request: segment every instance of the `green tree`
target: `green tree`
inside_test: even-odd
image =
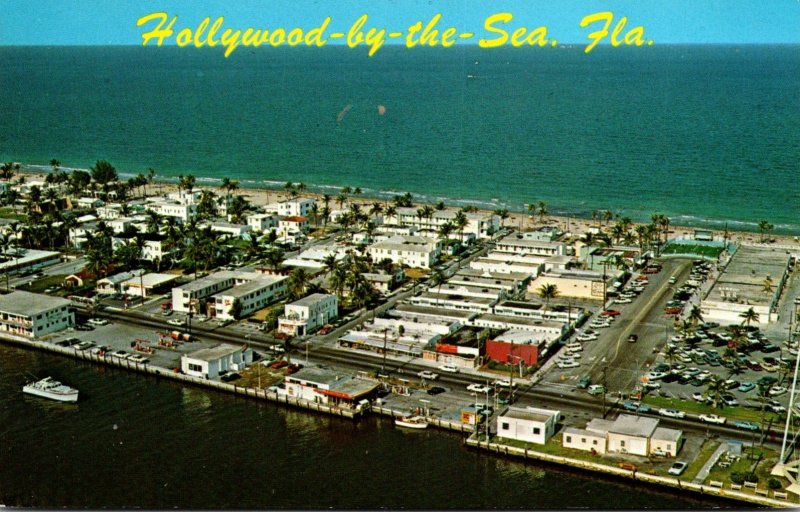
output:
[[[543,284],[538,291],[539,296],[545,301],[545,306],[544,311],[547,311],[550,300],[556,298],[559,292],[558,293],[557,285],[553,284]]]
[[[97,160],[94,166],[90,168],[91,170],[91,176],[94,181],[102,185],[106,185],[114,181],[118,181],[118,175],[115,167],[105,160]]]
[[[752,307],[747,310],[741,313],[740,313],[739,317],[743,319],[742,324],[747,326],[749,329],[751,322],[759,322],[760,318],[759,313],[755,312]]]
[[[707,383],[707,390],[712,399],[712,405],[715,409],[721,405],[721,396],[727,389],[725,382],[726,379],[719,375],[713,374]]]

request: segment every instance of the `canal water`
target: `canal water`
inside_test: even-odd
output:
[[[697,495],[682,496],[672,492],[545,465],[527,464],[466,449],[459,435],[432,430],[408,432],[399,430],[387,419],[371,418],[356,422],[301,411],[47,354],[0,344],[0,505],[29,507],[108,508],[234,508],[241,509],[404,508],[419,509],[442,508],[603,508],[656,509],[725,507],[733,505]],[[49,375],[81,390],[79,404],[62,404],[22,394],[21,388],[30,374],[40,378]]]

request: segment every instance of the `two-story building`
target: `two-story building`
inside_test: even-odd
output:
[[[70,300],[22,291],[15,291],[9,294],[0,296],[0,331],[30,338],[36,338],[66,329],[75,325],[74,313],[70,309]]]
[[[283,316],[279,318],[278,331],[295,336],[303,336],[313,332],[338,316],[338,297],[334,294],[324,294],[317,293],[308,296],[285,306],[285,311]]]

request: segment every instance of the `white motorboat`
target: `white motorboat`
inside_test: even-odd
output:
[[[44,379],[26,384],[23,388],[23,392],[29,394],[41,397],[64,402],[76,402],[78,399],[79,391],[63,384],[49,377],[44,378]]]
[[[424,417],[420,416],[412,416],[410,417],[401,417],[395,419],[395,424],[400,427],[415,429],[424,429],[428,427],[428,422]]]

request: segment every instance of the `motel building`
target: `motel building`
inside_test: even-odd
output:
[[[297,372],[286,376],[284,384],[287,396],[334,407],[359,409],[368,405],[369,400],[375,398],[381,383],[351,376],[335,371],[316,368],[303,368]]]
[[[221,344],[214,347],[199,350],[181,357],[181,369],[184,374],[207,379],[214,379],[229,371],[240,371],[253,361],[253,352],[251,348],[238,346],[230,344]]]
[[[36,338],[66,329],[75,325],[74,313],[70,309],[70,300],[22,291],[16,291],[0,297],[0,331],[30,338]]]

